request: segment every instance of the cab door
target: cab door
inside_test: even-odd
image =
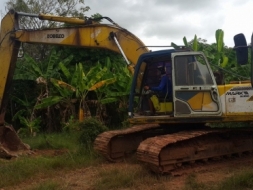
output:
[[[210,67],[203,53],[199,52],[180,52],[176,53],[172,53],[172,76],[173,92],[174,114],[175,117],[183,117],[188,116],[192,117],[197,116],[217,116],[221,115],[221,103],[219,94],[215,79]]]

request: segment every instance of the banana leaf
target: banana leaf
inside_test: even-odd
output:
[[[31,67],[32,67],[32,71],[34,72],[35,76],[39,77],[37,76],[43,76],[43,74],[37,63],[36,63],[34,59],[29,56],[26,56],[25,58],[26,62],[29,62]]]
[[[175,43],[171,42],[171,46],[175,49],[179,49],[179,45],[178,47]]]
[[[111,65],[111,61],[109,57],[106,57],[106,66],[107,68],[111,68],[112,64]]]
[[[49,96],[49,97],[42,99],[41,103],[36,105],[35,108],[36,109],[41,109],[46,108],[50,106],[54,105],[62,101],[63,97],[59,96]]]
[[[193,44],[193,49],[194,51],[198,51],[198,42],[196,34],[194,37]]]
[[[113,92],[109,93],[108,91],[107,96],[112,97],[118,97],[125,96],[129,95],[129,92]]]
[[[223,40],[224,34],[223,30],[219,29],[217,31],[216,29],[215,37],[216,35],[217,50],[219,53],[223,51],[223,47],[224,45]]]
[[[58,84],[59,87],[63,87],[72,91],[75,91],[77,89],[75,87],[71,86],[71,85],[66,83],[66,82],[52,78],[50,79],[52,83],[57,84]]]
[[[57,53],[55,49],[53,49],[50,55],[49,60],[47,66],[46,73],[43,74],[47,76],[44,77],[47,78],[50,76],[52,76],[52,74],[54,71],[54,67],[55,63],[57,63],[59,59]]]
[[[67,79],[70,79],[71,77],[71,75],[69,71],[65,65],[61,62],[60,61],[59,66],[60,68],[63,73]]]
[[[186,37],[184,37],[183,40],[185,46],[188,47],[189,47]]]
[[[89,89],[99,81],[101,80],[108,70],[105,66],[103,69],[98,72],[92,77],[87,86],[88,86]]]
[[[106,98],[104,100],[103,98],[100,102],[102,103],[100,104],[106,104],[116,102],[119,100],[116,98]]]
[[[90,91],[92,91],[102,87],[105,85],[111,84],[117,81],[116,80],[115,78],[110,78],[112,79],[107,79],[99,82],[92,86],[89,90]]]
[[[222,61],[221,66],[222,68],[226,67],[226,66],[228,63],[228,57],[224,56],[223,57],[223,63]]]

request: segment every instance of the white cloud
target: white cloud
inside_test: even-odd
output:
[[[225,32],[224,41],[226,45],[233,47],[233,36],[241,32],[245,33],[247,39],[250,39],[251,28],[252,12],[249,8],[253,7],[253,3],[249,0],[243,1],[235,0],[227,1],[226,3],[216,0],[211,1],[209,0],[169,0],[140,0],[136,1],[130,0],[121,1],[105,0],[101,1],[93,0],[86,0],[85,2],[91,9],[87,14],[99,13],[112,19],[117,23],[137,35],[145,44],[154,45],[170,44],[171,41],[175,42],[182,43],[182,39],[185,35],[189,41],[194,38],[195,33],[199,38],[207,39],[209,43],[215,43],[215,32],[217,29],[221,29]]]
[[[244,33],[249,43],[253,27],[253,11],[251,10],[253,6],[253,1],[247,0],[242,1],[238,0],[223,1],[215,0],[165,0],[123,0],[119,1],[111,0],[85,0],[85,5],[90,7],[92,9],[85,14],[88,16],[99,12],[101,15],[110,17],[116,23],[133,33],[143,41],[147,45],[168,45],[172,42],[179,44],[183,43],[182,39],[185,35],[189,41],[193,38],[195,34],[202,39],[206,39],[208,43],[215,43],[215,31],[218,29],[223,29],[224,33],[224,41],[227,46],[233,47],[233,36],[239,33]],[[3,5],[7,0],[0,0],[0,3]],[[2,5],[2,12],[4,11]]]

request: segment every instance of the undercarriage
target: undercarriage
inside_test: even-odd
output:
[[[96,139],[94,148],[109,160],[115,162],[121,161],[135,152],[138,160],[142,162],[149,168],[156,173],[170,173],[180,168],[184,165],[194,163],[198,161],[207,162],[208,160],[221,158],[253,151],[253,129],[245,128],[229,129],[221,128],[217,129],[205,128],[197,128],[194,130],[190,130],[182,129],[182,131],[170,130],[164,126],[153,124],[148,124],[144,125],[137,125],[124,130],[110,131],[100,134]]]

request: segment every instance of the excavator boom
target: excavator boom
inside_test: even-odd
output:
[[[4,115],[8,98],[10,93],[11,83],[19,49],[21,43],[45,44],[52,45],[68,46],[84,48],[101,48],[110,50],[119,53],[121,53],[117,45],[113,38],[115,35],[123,51],[127,56],[128,60],[133,64],[137,62],[139,56],[148,51],[144,44],[134,35],[125,29],[116,26],[101,24],[81,25],[70,27],[64,27],[48,29],[39,29],[35,30],[29,29],[20,29],[18,25],[18,18],[20,15],[16,12],[12,10],[3,18],[1,26],[1,49],[0,53],[1,61],[0,82],[1,86],[0,91],[0,109],[1,117],[0,123],[4,124]],[[38,17],[44,20],[50,20],[72,23],[76,24],[76,20],[80,20],[82,19],[60,17],[40,14]],[[134,64],[128,66],[133,73]],[[142,48],[137,51],[138,47],[144,47]],[[25,14],[22,12],[21,16]]]

